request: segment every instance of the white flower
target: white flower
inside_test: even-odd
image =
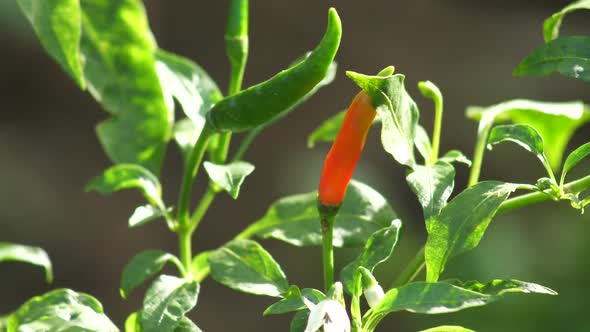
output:
[[[323,300],[316,305],[304,298],[304,301],[310,311],[307,326],[304,332],[317,332],[323,325],[324,332],[350,332],[351,328],[349,318],[345,309],[340,302],[330,299]]]

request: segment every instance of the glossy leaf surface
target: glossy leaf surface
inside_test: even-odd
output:
[[[8,327],[10,331],[20,332],[33,331],[47,331],[58,332],[81,331],[114,332],[119,332],[117,328],[104,313],[102,306],[96,299],[89,295],[77,292],[67,289],[58,289],[30,299],[14,312],[9,318]]]
[[[53,279],[53,274],[52,265],[48,255],[42,248],[4,242],[0,242],[0,262],[7,261],[13,261],[22,262],[42,267],[45,271],[45,275],[47,283],[51,283]]]
[[[321,233],[319,219],[319,215],[317,211],[317,192],[289,196],[274,202],[264,216],[253,224],[244,232],[244,236],[256,236],[264,238],[274,238],[298,246],[321,245]],[[341,208],[335,220],[333,245],[339,247],[363,247],[369,237],[378,230],[389,226],[396,217],[395,213],[383,196],[369,186],[353,180],[349,186]]]
[[[545,152],[553,170],[558,170],[561,165],[563,154],[567,145],[575,130],[582,125],[587,122],[590,117],[588,111],[583,103],[579,101],[567,102],[543,102],[531,100],[516,99],[485,107],[469,107],[466,112],[468,117],[479,121],[504,122],[508,121],[519,124],[527,124],[532,126],[543,136]]]
[[[263,315],[282,314],[290,312],[297,311],[304,309],[308,309],[304,302],[303,297],[314,303],[317,303],[322,300],[326,298],[322,292],[315,289],[306,288],[301,290],[295,286],[291,286],[288,291],[284,298],[270,306],[264,311]]]
[[[59,63],[62,67],[74,80],[80,88],[85,89],[85,84],[83,74],[82,60],[79,53],[81,34],[81,19],[80,4],[79,0],[17,0],[19,6],[31,24],[41,43],[53,59]]]
[[[413,149],[419,115],[418,109],[415,103],[406,90],[404,84],[405,76],[400,74],[388,76],[369,76],[360,74],[353,72],[347,72],[347,76],[363,89],[371,98],[373,105],[377,111],[382,123],[381,139],[384,149],[389,153],[401,164],[411,167],[415,164]]]
[[[449,258],[474,248],[478,245],[494,215],[502,202],[506,200],[511,192],[517,189],[518,185],[494,181],[482,181],[463,191],[441,210],[440,214],[431,218],[426,221],[428,237],[425,249],[425,257],[427,268],[427,281],[437,281]]]
[[[406,180],[410,188],[417,197],[423,209],[425,221],[432,216],[436,216],[445,205],[453,190],[454,184],[455,170],[453,166],[443,161],[439,161],[434,164],[424,166],[420,165],[416,165],[411,173],[407,175]]]
[[[146,293],[143,304],[143,308],[141,312],[141,322],[142,332],[149,332],[172,331],[177,328],[184,317],[184,314],[190,310],[196,305],[199,292],[199,284],[195,281],[187,281],[186,279],[165,275],[159,276]]]
[[[121,276],[120,291],[122,297],[126,298],[132,290],[138,287],[142,284],[149,278],[153,276],[159,272],[167,262],[171,262],[178,267],[181,272],[182,270],[182,264],[175,256],[166,252],[159,250],[146,250],[133,257],[125,267]]]
[[[238,161],[229,164],[221,165],[205,161],[203,165],[212,182],[213,182],[225,190],[233,199],[237,199],[241,187],[246,177],[254,171],[255,167],[250,163],[242,161]]]
[[[590,143],[586,143],[579,147],[571,153],[568,156],[564,164],[562,172],[562,184],[568,172],[584,159],[590,155]]]
[[[555,13],[550,17],[544,21],[543,29],[543,33],[545,41],[548,42],[555,39],[559,36],[559,30],[565,15],[571,12],[581,9],[590,9],[590,0],[579,0],[574,2],[573,2],[564,8],[560,11]]]
[[[523,76],[542,77],[557,72],[565,76],[582,80],[588,82],[590,81],[590,37],[586,36],[564,36],[553,40],[542,46],[534,50],[518,65],[514,71],[514,75],[519,76]]]
[[[277,297],[288,291],[289,285],[285,275],[278,264],[266,250],[256,242],[249,240],[235,240],[210,253],[208,259],[212,277],[217,281],[233,289],[248,293]]]

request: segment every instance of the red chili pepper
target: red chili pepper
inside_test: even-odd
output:
[[[362,90],[353,100],[344,118],[342,125],[334,142],[325,160],[319,188],[319,203],[325,207],[338,207],[342,202],[348,185],[363,149],[369,129],[376,115],[376,111],[372,104],[370,97]]]

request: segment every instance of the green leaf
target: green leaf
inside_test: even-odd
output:
[[[439,161],[443,161],[449,163],[456,163],[454,162],[462,163],[470,167],[472,163],[461,151],[457,150],[451,150],[446,153],[443,157],[439,158]]]
[[[190,310],[196,305],[199,292],[199,284],[195,281],[189,281],[185,279],[166,275],[160,275],[148,290],[145,296],[141,313],[141,320],[142,332],[150,332],[171,331],[178,327],[186,312]]]
[[[516,76],[526,76],[539,77],[546,76],[552,73],[557,72],[567,77],[571,77],[585,81],[590,83],[590,37],[586,36],[564,36],[553,40],[542,46],[532,51],[515,69],[513,73]]]
[[[47,283],[51,283],[53,279],[53,271],[51,262],[46,252],[41,248],[16,244],[3,242],[0,242],[0,262],[7,261],[13,261],[22,262],[42,267],[45,271],[45,275]]]
[[[209,256],[212,251],[204,251],[193,257],[191,265],[191,271],[193,276],[197,281],[201,281],[209,274],[210,270],[208,259]]]
[[[177,266],[182,273],[183,268],[181,262],[173,255],[160,250],[146,250],[133,257],[125,267],[122,274],[120,285],[120,292],[122,297],[126,298],[132,290],[138,287],[148,279],[160,271],[167,262],[170,262]]]
[[[125,322],[125,332],[141,332],[140,320],[140,316],[138,312],[134,312],[128,316]]]
[[[194,124],[189,118],[185,118],[178,121],[174,123],[173,132],[174,138],[182,153],[184,158],[186,159],[192,149],[198,140],[199,134],[196,129]]]
[[[360,86],[371,98],[373,105],[376,109],[381,119],[382,125],[381,138],[384,149],[389,153],[401,164],[413,167],[415,163],[413,149],[419,115],[418,109],[415,103],[406,91],[404,84],[405,75],[398,74],[384,77],[382,76],[368,76],[348,71],[347,76]]]
[[[167,142],[171,135],[172,117],[166,106],[156,69],[156,61],[155,57],[156,45],[148,25],[148,21],[142,2],[138,0],[105,1],[81,0],[82,19],[81,55],[85,59],[84,72],[89,91],[113,117],[97,125],[97,133],[101,143],[107,154],[113,162],[140,164],[157,175],[164,155]]]
[[[524,124],[515,124],[511,125],[502,125],[494,127],[490,133],[488,139],[488,149],[492,150],[492,146],[507,141],[514,142],[528,151],[532,153],[539,159],[546,169],[549,176],[553,177],[554,176],[550,165],[544,152],[544,144],[543,139],[537,130],[532,126]]]
[[[472,106],[467,109],[467,116],[476,120],[489,121],[490,123],[510,121],[514,123],[524,124],[528,124],[536,128],[544,141],[545,152],[553,169],[557,171],[561,164],[563,154],[567,145],[575,130],[589,120],[590,116],[583,103],[579,101],[569,102],[562,102],[556,103],[517,99],[486,107],[476,107]]]
[[[60,64],[65,71],[73,78],[80,88],[85,89],[85,84],[83,74],[82,60],[79,53],[81,34],[81,21],[80,4],[78,0],[18,0],[19,6],[33,27],[37,36],[44,47],[51,57]]]
[[[368,240],[359,256],[342,270],[340,274],[340,278],[348,292],[354,295],[360,294],[361,289],[355,289],[355,279],[361,275],[356,276],[358,268],[362,266],[372,272],[376,266],[386,261],[392,254],[398,239],[400,230],[402,225],[400,219],[393,221],[389,227],[381,229],[373,234]]]
[[[474,332],[476,331],[472,330],[458,326],[451,326],[447,325],[445,326],[441,326],[430,328],[429,329],[420,331],[421,332]]]
[[[174,332],[202,332],[202,330],[193,322],[188,318],[186,317],[182,317],[179,323],[175,329],[174,328]]]
[[[449,258],[474,248],[478,245],[486,229],[502,202],[507,199],[510,193],[517,189],[519,185],[494,181],[482,181],[463,191],[441,210],[440,214],[431,218],[426,221],[428,237],[425,249],[425,257],[427,268],[427,281],[437,281]]]
[[[233,199],[237,199],[242,184],[246,177],[254,171],[255,167],[250,163],[242,161],[237,161],[229,164],[221,165],[208,162],[204,162],[204,167],[212,182],[216,184],[226,191]]]
[[[292,320],[290,324],[290,332],[304,332],[306,328],[308,321],[310,313],[310,311],[308,310],[301,310],[296,313]]]
[[[551,295],[558,295],[555,291],[544,286],[538,284],[511,279],[505,280],[496,279],[485,283],[474,281],[463,282],[456,280],[452,280],[444,281],[459,287],[488,295],[499,296],[505,295],[511,293],[531,293]]]
[[[40,296],[34,297],[26,302],[9,317],[9,327],[11,331],[44,331],[59,332],[82,331],[119,332],[117,328],[104,313],[102,306],[96,299],[89,295],[78,293],[68,289],[59,289],[47,293]]]
[[[263,315],[282,314],[290,312],[302,310],[307,308],[304,302],[303,297],[304,297],[314,303],[317,303],[327,297],[320,291],[315,289],[306,288],[301,290],[296,286],[291,286],[288,291],[284,296],[284,298],[268,307],[264,312]]]
[[[425,161],[429,160],[431,156],[432,148],[431,142],[427,132],[422,126],[418,125],[416,127],[416,132],[414,140],[414,144],[418,151]]]
[[[563,184],[565,178],[568,172],[574,167],[581,161],[589,155],[590,155],[590,143],[586,143],[578,148],[568,155],[563,167],[561,178],[561,184]]]
[[[347,110],[344,110],[331,117],[326,120],[308,136],[307,144],[308,148],[313,148],[317,142],[333,142],[339,131],[345,116]]]
[[[139,190],[150,204],[160,208],[164,207],[162,200],[162,191],[159,179],[147,169],[139,165],[129,164],[121,164],[110,167],[100,175],[95,177],[89,181],[85,188],[86,191],[96,191],[102,194],[110,194],[119,190],[135,188]]]
[[[328,74],[339,46],[342,31],[341,23],[336,10],[332,8],[329,11],[326,32],[317,47],[306,57],[291,67],[282,71],[270,79],[250,87],[224,99],[217,103],[208,114],[208,123],[218,131],[230,131],[237,132],[252,129],[272,122],[288,113],[295,105],[308,96],[311,92]]]
[[[156,52],[156,68],[169,111],[174,113],[174,98],[178,101],[187,117],[192,122],[194,138],[193,145],[205,124],[206,118],[206,114],[214,104],[223,98],[222,94],[216,84],[206,72],[200,67],[188,59],[159,49]]]
[[[454,186],[455,168],[450,164],[443,161],[439,161],[434,164],[424,166],[420,165],[416,165],[411,173],[407,175],[406,180],[410,188],[416,195],[423,209],[425,220],[433,216],[436,216],[445,205],[453,190]]]
[[[233,289],[247,293],[277,297],[288,291],[289,285],[285,275],[278,264],[267,251],[262,248],[258,243],[250,240],[234,240],[211,253],[208,258],[212,277],[217,281]]]
[[[544,38],[546,42],[550,42],[551,40],[556,39],[559,35],[559,30],[562,22],[565,15],[576,10],[581,9],[590,9],[590,0],[579,0],[572,3],[564,8],[560,11],[555,13],[544,22],[543,30]]]
[[[166,217],[166,212],[160,209],[148,204],[149,205],[143,205],[136,208],[131,216],[128,221],[129,228],[132,228],[142,226],[148,223],[161,217]],[[167,212],[171,212],[171,209],[168,209]]]
[[[8,322],[9,316],[0,316],[0,331],[5,332],[7,332],[8,324]]]
[[[290,196],[275,201],[264,216],[253,224],[249,226],[243,234],[244,237],[257,236],[263,238],[274,238],[298,246],[321,245],[322,239],[317,208],[317,191],[308,193]],[[390,225],[392,220],[396,219],[396,214],[383,196],[373,189],[366,185],[356,181],[351,181],[342,205],[335,220],[333,245],[337,247],[363,247],[367,240],[374,232]]]
[[[416,282],[392,289],[386,293],[384,299],[373,309],[376,314],[386,314],[397,311],[406,310],[411,312],[427,314],[436,314],[453,312],[476,306],[482,306],[499,299],[504,295],[511,293],[534,293],[556,295],[551,290],[539,285],[512,280],[495,280],[486,284],[471,282],[459,285],[455,285],[445,282],[430,283],[426,282]],[[461,287],[463,285],[469,288]]]

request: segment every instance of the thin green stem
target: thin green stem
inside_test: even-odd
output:
[[[499,214],[520,208],[550,200],[550,197],[544,193],[540,192],[535,192],[506,200],[500,206],[496,214]],[[406,277],[408,282],[411,281],[415,276],[421,272],[425,265],[424,254],[424,245],[412,260],[401,273],[399,278],[396,281],[392,287],[396,287],[404,284],[403,282]],[[571,182],[564,185],[564,193],[578,193],[587,189],[590,188],[590,175]]]
[[[190,224],[190,228],[191,233],[195,231],[214,199],[218,191],[213,183],[209,183],[207,190],[199,202],[192,215]]]
[[[189,278],[191,275],[192,251],[192,243],[191,239],[193,233],[187,230],[183,230],[178,233],[179,241],[179,249],[181,262],[184,269],[185,275],[182,277]]]
[[[430,164],[434,164],[438,160],[441,131],[442,126],[443,104],[442,95],[440,99],[435,99],[435,114],[433,131],[432,146],[432,150],[430,160]]]
[[[324,288],[326,293],[334,283],[334,265],[333,242],[333,230],[334,216],[323,216],[321,220],[322,240],[322,251],[324,279]]]
[[[472,160],[472,164],[467,187],[470,187],[476,184],[479,180],[486,145],[488,137],[494,121],[486,121],[486,119],[481,119],[478,131],[477,141],[475,147]]]
[[[245,153],[251,144],[262,130],[266,127],[264,126],[259,126],[249,131],[247,135],[242,141],[232,160],[233,161],[238,161],[242,159]]]

